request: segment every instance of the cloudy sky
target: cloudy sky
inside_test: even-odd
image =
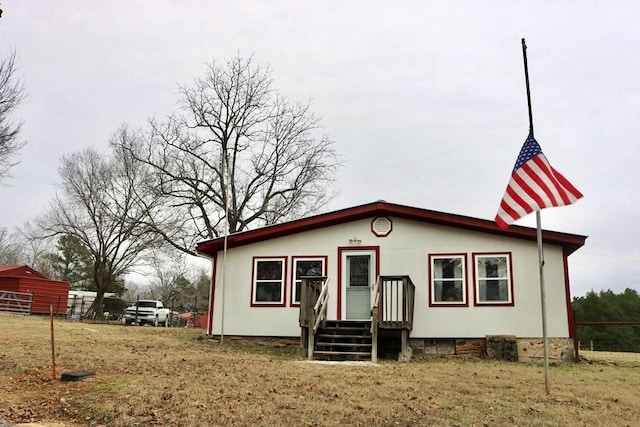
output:
[[[29,97],[15,116],[25,121],[22,136],[28,143],[8,187],[0,187],[0,226],[15,227],[41,213],[54,193],[61,156],[91,146],[106,152],[109,137],[122,123],[143,127],[150,116],[162,118],[176,109],[177,85],[189,85],[214,58],[221,60],[240,54],[272,69],[275,87],[286,97],[312,102],[314,112],[321,117],[325,132],[333,138],[347,165],[337,175],[341,194],[326,209],[335,210],[380,199],[401,204],[488,219],[494,217],[518,152],[529,130],[520,38],[527,40],[536,137],[552,165],[584,193],[585,198],[571,206],[543,211],[543,228],[589,236],[586,246],[570,257],[572,295],[579,296],[590,290],[640,288],[640,229],[637,224],[640,197],[636,187],[639,181],[640,57],[640,1],[552,1],[232,1],[158,0],[150,1],[3,0],[0,22],[0,56],[15,50]],[[533,214],[517,224],[536,226]]]

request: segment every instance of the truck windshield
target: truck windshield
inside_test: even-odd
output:
[[[149,308],[155,308],[156,306],[156,302],[154,301],[139,301],[137,305],[138,307]]]

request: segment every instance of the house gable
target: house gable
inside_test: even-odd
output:
[[[349,222],[365,218],[394,217],[409,219],[421,222],[435,224],[496,235],[532,241],[537,241],[536,229],[522,226],[511,226],[505,230],[501,228],[493,221],[394,204],[382,201],[371,203],[318,215],[293,221],[235,234],[227,236],[227,247],[232,248],[266,240]],[[586,236],[548,231],[543,231],[543,241],[548,244],[553,244],[563,247],[569,255],[585,244]],[[211,257],[215,257],[217,252],[223,249],[225,238],[218,238],[198,243],[196,250]]]

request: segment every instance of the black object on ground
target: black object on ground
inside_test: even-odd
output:
[[[67,372],[62,374],[61,380],[64,381],[79,381],[85,378],[95,375],[95,372],[91,371],[76,371],[72,372]]]

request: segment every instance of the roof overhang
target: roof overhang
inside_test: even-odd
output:
[[[493,221],[405,206],[381,201],[348,208],[262,228],[234,234],[227,236],[227,247],[232,248],[280,237],[377,216],[390,216],[414,220],[422,222],[502,236],[533,241],[537,241],[537,229],[528,227],[511,226],[506,229],[501,228]],[[586,236],[543,230],[543,243],[561,246],[569,256],[585,244]],[[196,247],[196,252],[213,257],[224,248],[225,237],[221,237],[199,243]]]

